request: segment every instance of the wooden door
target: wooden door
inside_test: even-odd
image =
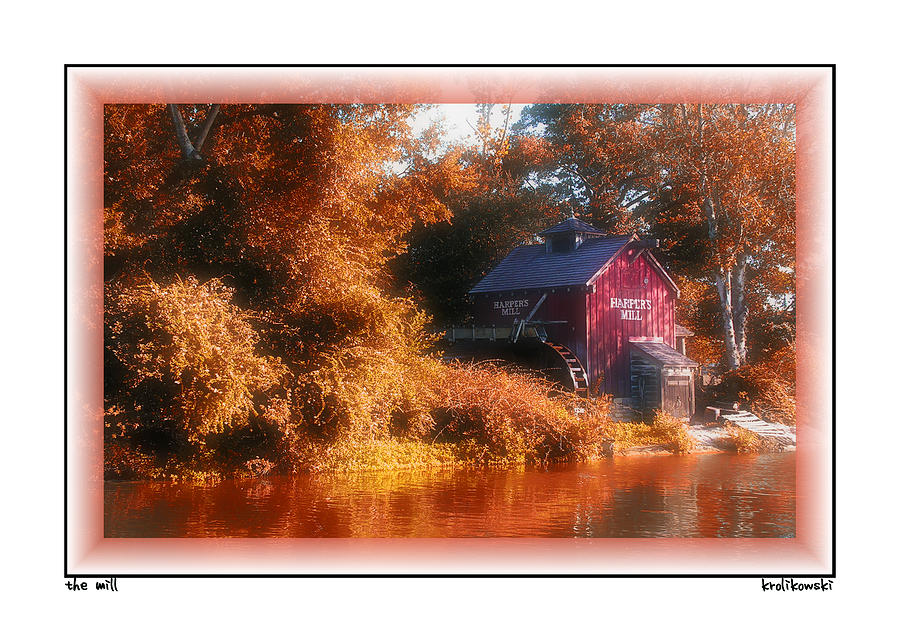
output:
[[[685,418],[689,418],[692,413],[690,376],[675,375],[671,375],[664,378],[664,399],[663,410],[674,417]]]

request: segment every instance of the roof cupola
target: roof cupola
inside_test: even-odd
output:
[[[586,238],[603,236],[603,232],[592,226],[579,220],[573,216],[560,223],[549,228],[538,234],[545,239],[545,249],[547,253],[560,253],[571,252],[579,248]]]

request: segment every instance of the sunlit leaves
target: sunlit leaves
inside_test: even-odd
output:
[[[200,285],[193,277],[164,286],[149,279],[107,295],[107,323],[114,352],[127,370],[127,386],[137,390],[152,380],[178,391],[170,407],[161,410],[170,414],[191,440],[201,440],[206,434],[221,431],[236,421],[245,420],[253,408],[253,395],[274,386],[285,372],[278,359],[259,356],[256,352],[257,336],[247,315],[231,303],[232,292],[216,279]]]
[[[438,413],[462,374],[425,355],[433,339],[425,330],[428,318],[413,301],[387,294],[393,280],[387,262],[405,249],[404,235],[414,227],[450,221],[452,199],[483,186],[484,176],[498,176],[496,162],[483,162],[464,149],[437,150],[434,135],[415,138],[408,119],[419,107],[407,105],[315,105],[222,105],[199,159],[182,160],[163,105],[108,106],[105,113],[106,335],[108,434],[115,439],[110,471],[150,470],[141,453],[155,453],[159,470],[189,464],[204,470],[269,470],[268,462],[284,471],[326,463],[339,444],[363,444],[394,439],[433,439]],[[208,106],[181,106],[189,136],[203,122]],[[508,142],[498,142],[494,159],[505,159]],[[531,403],[516,396],[512,405]]]

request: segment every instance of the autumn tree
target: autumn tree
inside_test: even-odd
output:
[[[215,106],[109,105],[105,113],[105,254],[107,327],[106,392],[112,433],[140,432],[144,442],[188,448],[178,435],[203,436],[262,417],[278,398],[291,399],[294,424],[303,423],[309,404],[293,391],[319,386],[321,399],[326,399],[327,364],[367,363],[377,353],[382,363],[412,359],[422,340],[423,315],[410,304],[384,295],[385,262],[403,248],[400,237],[416,221],[434,221],[449,214],[440,200],[441,164],[424,161],[408,123],[415,106],[369,105],[229,105]],[[388,169],[401,161],[414,164],[414,170],[398,177]],[[176,414],[156,412],[162,407],[183,409]],[[350,367],[342,379],[364,372]]]
[[[131,476],[208,473],[310,470],[346,466],[446,463],[457,458],[500,463],[572,456],[576,448],[587,448],[598,424],[576,420],[567,396],[549,399],[545,383],[512,376],[494,395],[485,395],[484,382],[500,377],[447,365],[429,355],[428,315],[409,297],[397,294],[391,261],[406,251],[406,237],[413,228],[449,221],[454,194],[466,193],[472,175],[495,172],[497,166],[452,153],[437,154],[434,135],[415,136],[410,124],[415,105],[222,105],[107,105],[104,114],[104,215],[106,464],[108,475]],[[499,402],[519,413],[497,413]],[[521,430],[512,426],[510,416],[522,422]]]
[[[705,227],[711,254],[709,266],[719,300],[726,364],[733,368],[748,363],[747,327],[752,304],[759,311],[771,303],[765,299],[793,292],[795,224],[795,152],[793,107],[777,105],[680,105],[660,107],[655,114],[652,143],[657,149],[666,150],[654,164],[661,166],[655,177],[656,183],[668,185],[682,205],[680,213]],[[754,283],[747,283],[750,273],[755,276]]]
[[[790,105],[662,105],[537,105],[525,111],[521,132],[543,131],[552,161],[548,163],[545,154],[535,166],[542,168],[543,178],[593,222],[610,231],[637,231],[661,237],[673,271],[700,286],[683,288],[693,295],[694,314],[702,318],[714,296],[717,320],[716,334],[723,341],[724,363],[732,369],[748,361],[748,331],[752,310],[773,320],[789,336],[794,285],[794,107]]]
[[[393,267],[400,284],[409,283],[438,323],[445,325],[467,323],[472,309],[467,294],[469,289],[516,246],[534,240],[536,232],[557,221],[561,208],[549,199],[550,191],[543,186],[528,179],[533,170],[535,140],[520,136],[512,139],[511,105],[477,104],[475,122],[470,124],[475,134],[474,141],[467,146],[458,146],[445,151],[445,158],[452,158],[460,176],[453,189],[446,193],[444,202],[453,215],[450,219],[432,224],[416,224],[406,237],[409,251],[397,257]],[[500,125],[492,125],[492,115],[495,111],[501,115]]]

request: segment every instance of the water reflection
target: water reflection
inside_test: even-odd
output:
[[[623,458],[541,471],[397,471],[336,475],[279,477],[248,481],[232,481],[207,486],[161,482],[107,482],[105,493],[105,536],[110,537],[573,537],[793,537],[795,533],[795,454],[782,453],[765,455],[706,455]]]

